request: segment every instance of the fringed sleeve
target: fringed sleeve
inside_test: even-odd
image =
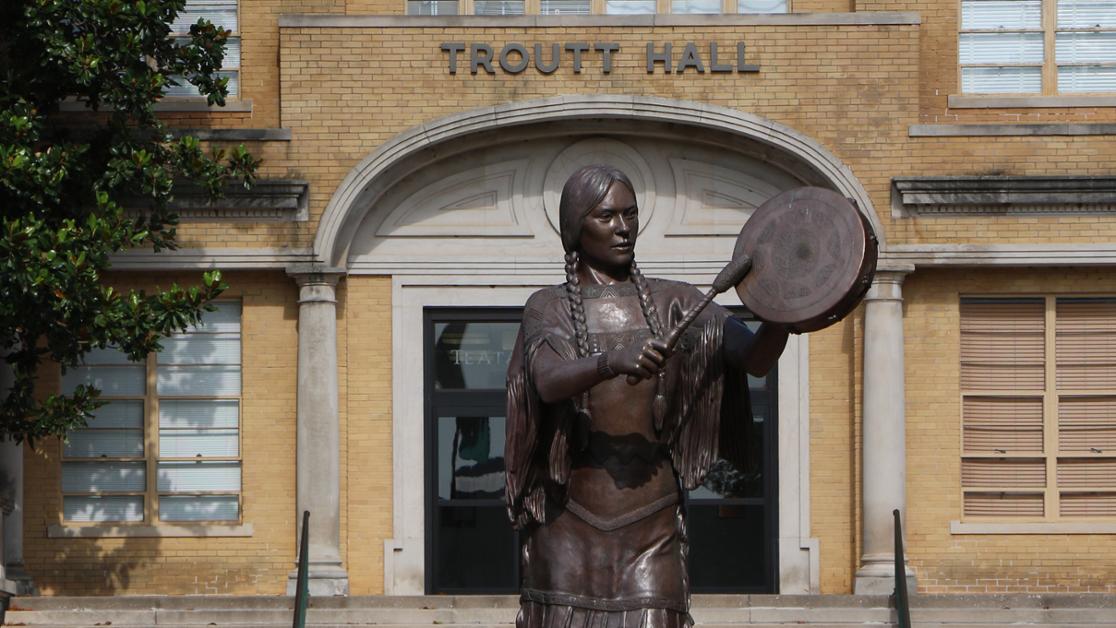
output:
[[[546,344],[565,360],[577,358],[572,343],[572,330],[561,315],[563,304],[551,288],[532,295],[525,306],[524,317],[509,366],[507,380],[507,417],[505,451],[506,479],[506,504],[513,527],[520,528],[533,522],[546,523],[548,498],[559,497],[568,481],[570,468],[569,442],[573,411],[571,403],[543,405],[533,384],[533,365],[536,353]]]
[[[721,457],[743,471],[750,463],[748,438],[751,415],[746,376],[726,364],[722,354],[724,322],[729,313],[719,306],[711,305],[709,310],[699,318],[688,333],[688,348],[681,356],[673,419],[668,423],[674,427],[669,440],[674,465],[684,489],[691,490],[701,485],[713,464]],[[685,311],[685,308],[671,308],[672,311]]]
[[[506,437],[504,457],[506,468],[506,501],[509,517],[515,527],[521,527],[532,519],[541,520],[545,504],[542,482],[538,481],[533,462],[538,443],[540,412],[538,397],[531,388],[524,363],[523,332],[521,327],[509,366],[507,381],[507,412]]]

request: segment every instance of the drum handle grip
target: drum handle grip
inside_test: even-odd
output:
[[[681,336],[718,294],[726,291],[739,283],[751,268],[751,259],[746,255],[742,255],[731,261],[715,278],[710,289],[703,297],[701,301],[687,312],[666,337],[666,341],[668,352],[673,352]],[[633,386],[641,381],[640,377],[633,375],[628,375],[627,382]]]

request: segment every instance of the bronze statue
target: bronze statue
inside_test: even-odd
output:
[[[580,169],[567,180],[560,200],[560,228],[566,263],[566,283],[537,291],[528,301],[508,373],[508,417],[505,454],[509,516],[521,532],[522,596],[517,628],[572,627],[672,628],[691,625],[682,491],[697,487],[718,457],[742,466],[746,463],[744,437],[750,417],[745,372],[762,377],[774,364],[785,346],[788,331],[783,325],[764,324],[755,335],[717,304],[701,311],[672,347],[668,339],[687,313],[703,300],[702,293],[685,283],[643,278],[633,258],[639,219],[635,194],[629,178],[614,168],[597,165]]]

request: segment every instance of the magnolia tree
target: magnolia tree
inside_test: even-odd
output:
[[[100,404],[98,390],[86,384],[67,394],[36,389],[37,372],[47,361],[74,368],[91,349],[116,347],[137,361],[160,348],[159,340],[198,321],[208,303],[225,288],[218,272],[206,273],[195,287],[172,286],[152,292],[115,290],[102,279],[113,253],[148,246],[156,251],[175,248],[176,216],[167,209],[175,183],[191,182],[217,196],[225,184],[238,181],[249,186],[258,163],[245,149],[205,151],[196,138],[172,135],[153,111],[168,86],[188,81],[212,104],[224,104],[227,79],[218,76],[228,32],[202,20],[191,26],[189,38],[171,38],[171,25],[187,0],[2,0],[0,8],[0,349],[9,371],[0,412],[0,436],[20,441],[60,435],[83,424]],[[80,102],[89,112],[59,113],[62,101]]]

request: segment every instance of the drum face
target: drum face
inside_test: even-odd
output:
[[[810,187],[791,189],[774,197],[756,209],[743,228],[737,240],[734,257],[744,254],[752,257],[752,270],[736,288],[743,304],[762,320],[786,324],[801,332],[818,330],[839,321],[855,307],[870,285],[877,259],[876,239],[867,220],[847,199],[829,189]]]

